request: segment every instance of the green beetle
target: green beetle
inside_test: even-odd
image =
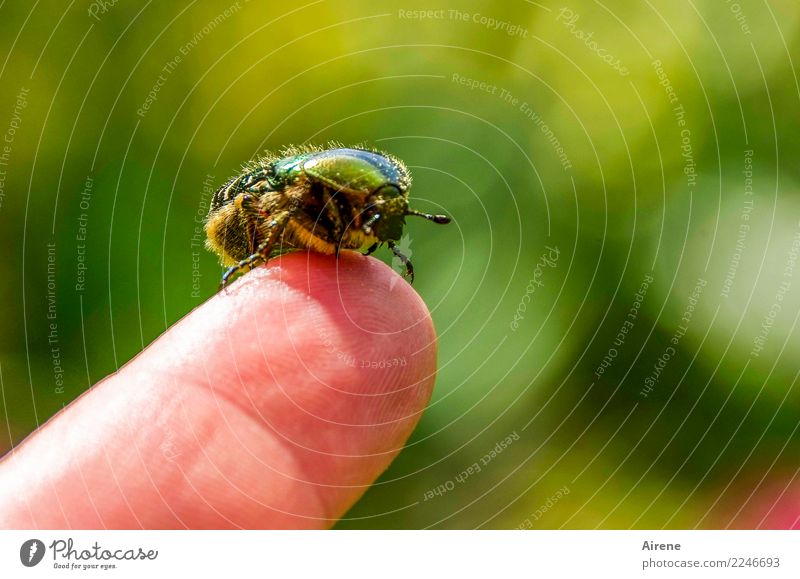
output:
[[[225,287],[233,275],[246,272],[273,257],[289,250],[306,248],[326,254],[338,254],[340,249],[356,249],[367,247],[367,256],[384,242],[405,265],[407,275],[413,283],[414,272],[412,264],[395,246],[402,234],[406,215],[416,215],[440,224],[450,223],[449,217],[418,212],[408,207],[408,191],[412,180],[403,162],[383,152],[359,148],[338,148],[324,149],[307,147],[286,149],[280,155],[264,157],[245,167],[245,171],[227,182],[213,195],[205,226],[208,248],[218,254],[227,268],[220,286]]]

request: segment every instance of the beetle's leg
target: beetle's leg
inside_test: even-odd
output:
[[[379,246],[379,242],[375,242],[369,247],[363,255],[368,256],[372,254]]]
[[[248,217],[256,217],[254,216],[268,217],[269,213],[264,210],[260,205],[256,196],[248,193],[242,193],[237,197],[236,202],[237,204]]]
[[[332,194],[327,188],[323,188],[322,197],[324,205],[324,211],[332,225],[332,231],[333,237],[336,241],[335,255],[338,258],[342,238],[344,234],[344,226],[339,209],[339,206],[335,198],[336,192]]]
[[[414,277],[414,271],[413,266],[411,262],[408,257],[401,253],[401,252],[397,247],[394,242],[388,240],[387,244],[394,255],[398,257],[402,263],[406,266],[406,272],[405,276],[409,276],[409,283],[413,285]]]
[[[261,264],[266,262],[274,245],[280,237],[293,213],[287,211],[280,214],[269,223],[269,233],[265,240],[260,243],[253,254],[228,269],[223,276],[220,285],[220,290],[224,289],[233,275],[246,273]]]
[[[270,178],[270,171],[265,167],[259,167],[252,171],[246,173],[240,177],[240,188],[244,191],[257,194],[257,196],[266,192],[275,190],[274,184]]]
[[[248,225],[248,233],[249,249],[251,253],[255,253],[258,240],[258,222],[269,216],[269,214],[261,208],[255,196],[248,193],[243,193],[236,197],[235,203],[246,217]]]

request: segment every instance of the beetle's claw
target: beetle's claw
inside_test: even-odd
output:
[[[414,270],[413,265],[407,256],[402,253],[393,242],[388,242],[388,245],[393,254],[400,259],[400,261],[406,266],[406,271],[403,277],[409,279],[409,284],[413,285],[414,277]]]
[[[232,266],[224,273],[221,280],[218,288],[218,292],[225,290],[228,286],[230,282],[230,278],[240,269],[239,266]]]
[[[406,272],[404,276],[408,278],[410,286],[411,285],[413,285],[414,279],[414,269],[412,264],[410,261],[406,261]]]

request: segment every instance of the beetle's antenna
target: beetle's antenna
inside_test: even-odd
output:
[[[451,218],[445,215],[438,214],[436,215],[424,213],[412,209],[408,209],[405,214],[408,215],[412,215],[421,217],[439,224],[446,224],[451,222]]]

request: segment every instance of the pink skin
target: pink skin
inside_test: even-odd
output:
[[[0,528],[328,528],[343,515],[388,466],[412,431],[430,397],[436,369],[436,338],[428,310],[414,290],[381,262],[346,251],[336,259],[314,253],[297,252],[274,260],[244,277],[191,312],[127,365],[92,388],[46,424],[0,462]]]

